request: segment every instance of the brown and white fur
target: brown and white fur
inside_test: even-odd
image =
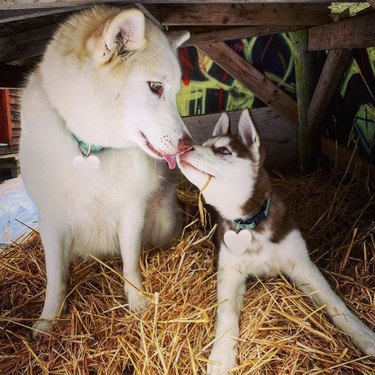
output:
[[[211,175],[211,180],[203,192],[205,201],[216,208],[219,214],[218,233],[220,242],[218,268],[217,298],[220,303],[217,310],[216,335],[209,360],[208,375],[225,374],[236,365],[236,347],[239,334],[239,316],[243,303],[247,276],[275,276],[280,272],[291,279],[299,289],[310,295],[319,306],[326,304],[326,310],[335,325],[342,329],[365,354],[375,356],[375,334],[367,327],[346,307],[344,303],[333,291],[325,279],[309,257],[305,242],[282,201],[272,189],[269,177],[263,166],[265,155],[249,111],[245,110],[240,116],[238,135],[228,135],[229,119],[227,114],[222,114],[213,132],[213,138],[178,157],[179,168],[191,182],[201,189]],[[254,229],[242,229],[251,231],[252,239],[248,242],[246,251],[241,255],[233,253],[226,245],[223,239],[224,232],[237,229],[231,220],[242,218],[251,218],[259,211],[264,201],[270,197],[269,215]]]
[[[181,73],[176,50],[190,35],[182,31],[166,35],[137,9],[98,6],[75,15],[60,26],[49,45],[40,64],[30,77],[23,94],[21,111],[22,129],[20,159],[22,175],[28,191],[38,208],[40,232],[45,252],[47,275],[47,285],[44,307],[40,317],[33,327],[35,333],[48,330],[64,304],[66,295],[69,261],[76,256],[121,255],[124,263],[125,289],[131,309],[138,310],[148,302],[142,292],[142,281],[139,263],[140,246],[155,246],[168,242],[179,236],[177,215],[178,211],[175,188],[176,182],[163,159],[173,168],[176,166],[175,155],[192,147],[192,141],[177,109],[176,96],[181,84]],[[84,159],[73,133],[86,143],[104,147],[102,151]],[[98,170],[93,170],[89,160],[100,161]],[[81,161],[78,170],[75,160]]]

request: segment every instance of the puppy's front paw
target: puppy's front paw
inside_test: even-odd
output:
[[[38,336],[42,334],[50,331],[54,322],[52,321],[54,320],[44,320],[40,319],[33,324],[32,330],[33,330],[32,334],[33,338],[37,338]]]
[[[232,342],[227,345],[223,343],[217,342],[214,345],[209,358],[209,363],[207,367],[207,375],[227,375],[231,369],[233,369],[236,365],[236,360],[237,352]]]

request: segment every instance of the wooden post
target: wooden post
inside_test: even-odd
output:
[[[5,143],[9,145],[13,145],[12,123],[11,119],[10,102],[9,89],[0,90],[0,143]]]
[[[315,161],[315,157],[313,157],[313,145],[308,133],[308,109],[311,95],[312,79],[311,73],[312,69],[311,55],[307,51],[307,30],[303,30],[291,33],[291,37],[293,45],[293,50],[295,66],[296,85],[296,89],[298,112],[298,116],[299,126],[297,130],[297,137],[298,157],[301,171],[305,173],[309,171],[314,167]]]
[[[319,129],[321,122],[325,115],[332,98],[346,68],[351,55],[351,50],[345,50],[330,50],[328,53],[327,58],[318,82],[308,110],[308,130],[310,135],[314,135]]]

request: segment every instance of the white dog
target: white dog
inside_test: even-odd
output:
[[[201,189],[209,182],[203,191],[205,202],[217,208],[219,215],[219,223],[218,237],[220,245],[219,250],[217,298],[220,303],[217,310],[216,335],[212,350],[208,367],[208,375],[225,374],[236,365],[236,346],[239,335],[239,316],[243,303],[247,276],[276,276],[280,271],[288,276],[300,289],[311,296],[318,305],[326,305],[326,310],[336,325],[350,336],[354,343],[366,354],[375,356],[375,334],[358,319],[332,290],[318,269],[309,258],[305,242],[286,209],[285,205],[272,189],[270,180],[263,166],[264,152],[249,113],[246,109],[241,115],[239,122],[239,135],[228,135],[229,119],[227,114],[222,114],[213,132],[213,138],[178,157],[178,164],[185,176],[194,184]]]
[[[176,95],[180,88],[181,74],[175,50],[190,36],[188,32],[179,32],[166,36],[138,10],[103,7],[97,7],[72,17],[59,28],[49,45],[42,61],[30,78],[22,100],[22,133],[20,159],[22,174],[27,188],[39,211],[39,225],[46,258],[47,280],[45,303],[40,319],[34,324],[35,332],[48,330],[64,303],[69,262],[72,256],[121,254],[124,262],[125,289],[131,309],[137,310],[145,305],[147,299],[141,294],[142,282],[139,264],[140,245],[152,246],[168,242],[178,233],[177,206],[174,181],[163,158],[172,170],[176,165],[176,155],[190,148],[193,143],[176,108]]]

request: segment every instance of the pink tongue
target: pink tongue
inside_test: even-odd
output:
[[[172,155],[163,155],[163,157],[166,161],[167,162],[170,169],[175,169],[177,164],[176,161],[176,157]]]

